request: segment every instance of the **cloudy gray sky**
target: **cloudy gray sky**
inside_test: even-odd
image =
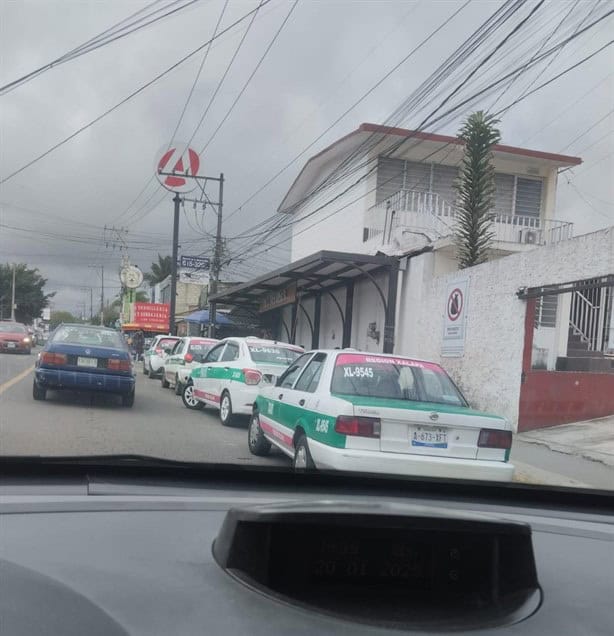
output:
[[[0,261],[22,261],[39,267],[49,279],[48,290],[56,290],[55,307],[73,310],[90,295],[80,287],[99,287],[98,273],[86,265],[104,263],[107,268],[108,294],[118,293],[118,249],[104,242],[104,225],[127,226],[130,259],[146,270],[158,252],[169,253],[172,217],[171,194],[160,191],[152,176],[156,153],[170,140],[203,57],[203,51],[53,153],[0,186]],[[229,217],[248,197],[311,142],[416,45],[463,4],[457,1],[301,0],[235,109],[201,158],[205,174],[226,173],[225,209]],[[200,0],[176,14],[95,51],[61,65],[0,96],[0,178],[7,176],[100,114],[210,38],[225,0]],[[506,112],[501,125],[504,143],[583,157],[584,164],[560,177],[556,217],[574,222],[576,235],[614,224],[612,133],[614,90],[612,47]],[[152,2],[116,0],[0,0],[0,86],[58,57]],[[366,121],[380,123],[500,4],[492,0],[473,0],[436,36],[258,196],[231,217],[223,232],[229,238],[271,215],[306,159],[329,143]],[[259,12],[226,79],[192,144],[200,150],[215,130],[289,10],[289,0],[272,0]],[[178,139],[190,138],[246,28],[247,20],[214,43],[178,132]],[[610,17],[586,36],[570,44],[542,75],[543,82],[608,41],[614,23]],[[546,2],[528,29],[534,38],[544,38],[568,10],[614,8],[613,2]],[[181,221],[184,254],[207,251],[215,222],[210,210],[202,218],[188,207]],[[226,27],[259,4],[251,0],[230,0],[220,27]],[[276,267],[288,252],[277,250],[258,267]],[[436,131],[451,134],[458,129],[458,118]],[[508,98],[517,97],[526,81],[510,88]],[[161,0],[150,10],[182,4]],[[245,266],[227,272],[234,279],[246,272]],[[410,128],[420,121],[410,115],[403,125]],[[486,107],[494,101],[492,95],[476,106]],[[199,221],[206,232],[189,229],[188,220],[194,228]]]

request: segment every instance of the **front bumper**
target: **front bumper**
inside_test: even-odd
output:
[[[512,481],[514,466],[508,462],[450,458],[384,452],[334,448],[309,439],[309,450],[317,468],[379,474],[460,479],[505,482]]]
[[[84,371],[74,371],[59,369],[36,368],[35,373],[35,378],[38,385],[43,388],[57,390],[95,391],[122,394],[128,394],[134,392],[135,382],[134,376],[124,376]]]

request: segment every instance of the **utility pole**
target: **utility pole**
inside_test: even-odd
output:
[[[87,267],[96,269],[100,268],[101,272],[101,286],[100,307],[100,325],[103,326],[104,324],[104,264],[92,264]]]
[[[171,335],[176,335],[175,313],[176,313],[177,264],[178,254],[179,226],[180,206],[181,198],[177,192],[173,198],[174,206],[173,235],[172,249],[171,272],[171,278],[169,322],[169,326]]]
[[[16,266],[13,262],[12,279],[12,287],[11,310],[11,320],[15,322],[15,293],[16,271]]]
[[[104,327],[104,265],[101,265],[101,304],[100,321],[100,325]]]
[[[217,224],[212,273],[210,285],[209,296],[216,294],[218,290],[219,275],[221,267],[222,235],[223,192],[224,176],[221,172],[219,179],[219,190],[217,212]],[[216,303],[209,300],[209,337],[214,338],[216,331]]]

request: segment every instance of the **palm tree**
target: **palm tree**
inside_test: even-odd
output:
[[[152,286],[165,280],[171,274],[172,256],[162,256],[158,253],[158,262],[153,262],[151,265],[150,271],[144,275],[144,280]]]
[[[488,252],[494,236],[492,229],[491,211],[494,207],[495,185],[495,174],[492,149],[501,139],[500,130],[495,126],[500,122],[492,115],[479,111],[470,115],[462,126],[458,136],[465,142],[464,156],[461,163],[459,179],[456,184],[458,199],[458,213],[456,231],[457,258],[461,269],[485,262],[488,258]]]

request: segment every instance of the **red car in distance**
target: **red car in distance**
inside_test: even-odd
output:
[[[0,352],[10,352],[31,354],[32,340],[25,325],[17,322],[9,321],[0,321]]]

